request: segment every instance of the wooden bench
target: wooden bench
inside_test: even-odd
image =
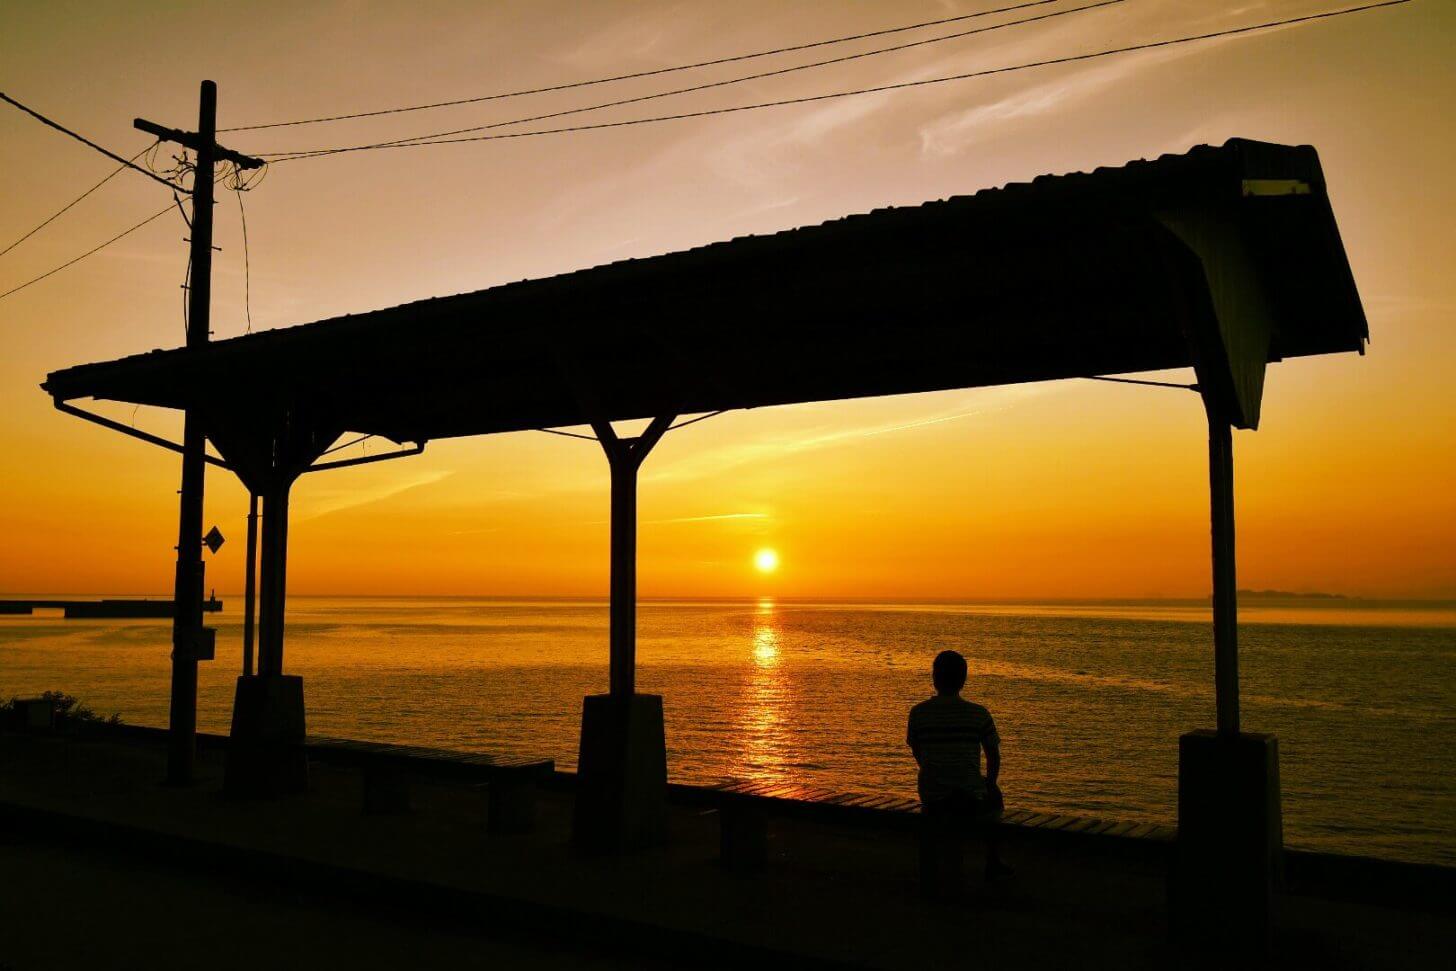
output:
[[[321,762],[356,767],[363,772],[363,811],[372,815],[409,812],[411,780],[423,777],[485,787],[488,795],[487,830],[493,834],[529,833],[534,827],[537,783],[553,774],[555,764],[551,759],[485,755],[422,747],[313,736],[308,737],[305,747],[309,757]]]
[[[716,809],[720,820],[720,861],[726,869],[737,872],[751,872],[761,869],[766,863],[769,818],[799,818],[821,823],[909,829],[919,824],[919,801],[886,794],[845,793],[803,784],[731,781],[716,786],[695,788],[696,798],[689,794],[686,799]],[[686,793],[677,792],[678,799]]]
[[[715,808],[720,816],[720,860],[727,870],[752,873],[766,864],[768,824],[771,817],[800,818],[822,823],[919,833],[924,840],[936,837],[923,826],[919,800],[886,794],[846,793],[803,784],[739,781],[732,781],[711,787],[673,787],[677,799]],[[1165,853],[1177,836],[1174,826],[1109,820],[1008,809],[994,826],[999,836],[1085,841],[1117,846],[1118,851],[1146,847],[1154,853]]]

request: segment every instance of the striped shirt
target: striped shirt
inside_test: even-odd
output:
[[[988,788],[981,772],[981,754],[983,746],[999,747],[999,739],[993,718],[987,708],[956,695],[938,695],[913,706],[909,716],[907,742],[915,752],[920,765],[918,788],[922,804],[947,798],[956,790],[984,794]]]

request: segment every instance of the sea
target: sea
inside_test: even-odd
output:
[[[1002,739],[1002,783],[1009,808],[1159,823],[1175,821],[1178,736],[1214,724],[1212,636],[1208,606],[1197,602],[1037,603],[814,602],[755,599],[739,601],[645,601],[638,608],[638,690],[664,696],[670,779],[699,784],[734,779],[801,782],[838,790],[915,796],[915,766],[905,743],[906,711],[931,693],[929,666],[936,652],[953,647],[969,659],[967,695],[991,709]],[[1332,601],[1244,605],[1239,633],[1243,729],[1278,736],[1285,840],[1290,847],[1456,866],[1456,604],[1356,604]],[[576,763],[582,697],[607,690],[607,603],[582,599],[297,597],[289,598],[284,667],[303,677],[310,733],[493,753],[548,756],[568,770]],[[0,617],[0,698],[64,690],[101,715],[117,714],[127,723],[160,726],[167,722],[170,620],[65,620],[56,611],[32,616]],[[199,728],[226,733],[242,655],[240,597],[207,621],[218,629],[217,656],[199,670]]]

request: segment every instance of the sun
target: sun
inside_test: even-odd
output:
[[[757,551],[754,555],[753,560],[755,568],[762,573],[772,573],[777,570],[780,560],[778,553],[774,549],[764,548]]]

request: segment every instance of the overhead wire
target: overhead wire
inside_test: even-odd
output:
[[[154,174],[162,177],[174,183],[180,189],[185,178],[194,171],[195,167],[185,148],[179,153],[171,155],[172,165],[166,168],[160,167],[157,161],[157,156],[163,141],[159,139],[146,154],[143,165]]]
[[[245,304],[246,334],[252,334],[251,313],[250,252],[249,239],[243,195],[261,183],[267,172],[266,164],[256,171],[254,176],[244,176],[244,170],[235,162],[229,162],[231,167],[223,181],[224,186],[234,192],[239,208],[243,247],[245,290]]]
[[[184,326],[184,338],[190,333],[190,293],[191,285],[190,281],[192,268],[192,255],[189,247],[188,259],[184,273],[184,279],[180,287],[182,298],[182,315]]]
[[[966,14],[795,45],[606,77],[439,102],[278,122],[247,125],[218,129],[219,132],[249,131],[325,123],[473,104],[537,94],[557,92],[610,83],[656,76],[829,46],[964,21],[1054,3],[1061,0],[1032,0],[1022,3]]]
[[[192,220],[183,207],[181,199],[174,191],[172,199],[182,218],[190,231],[192,224]]]
[[[430,139],[438,139],[630,105],[755,81],[949,41],[998,30],[1038,22],[1118,4],[1126,0],[1097,0],[1097,2],[935,37],[752,74],[697,84],[679,88],[474,126],[397,139],[344,149],[303,150],[286,153],[260,153],[261,157],[289,156],[293,157],[336,153],[340,151],[390,147]],[[1039,4],[1058,0],[1039,0]]]
[[[326,157],[351,152],[513,139],[618,128],[743,112],[768,108],[805,104],[861,95],[902,90],[950,82],[1005,74],[1037,68],[1081,62],[1113,56],[1204,41],[1334,18],[1366,11],[1406,4],[1412,0],[1382,0],[1358,6],[1203,33],[958,74],[758,103],[600,123],[424,141],[412,141],[346,147],[302,153],[274,153],[266,156],[277,162]]]
[[[0,292],[0,299],[4,299],[76,264],[128,236],[159,218],[176,207],[190,229],[191,222],[177,193],[189,191],[183,186],[165,182],[173,188],[172,200],[167,206],[138,223],[110,238],[87,251],[13,288]],[[241,191],[246,191],[257,186],[266,174],[266,164],[252,177],[243,177],[239,171],[235,173]],[[184,328],[187,324],[187,290],[190,285],[191,262],[189,253],[188,267],[184,277],[183,295]],[[190,163],[184,157],[174,156],[177,163],[173,170],[183,173],[192,170]],[[132,157],[131,162],[156,150],[158,142]],[[245,246],[245,280],[249,275],[246,235],[246,230],[244,226]],[[230,175],[226,169],[213,180],[218,183]],[[102,182],[69,205],[73,205],[107,180]],[[250,303],[250,281],[247,285],[246,298]],[[250,329],[250,304],[247,311]],[[129,164],[123,167],[137,167]],[[238,169],[234,164],[233,169]]]
[[[20,285],[0,293],[1,300],[47,278],[83,260],[147,225],[171,211],[173,207],[170,201],[165,207],[140,222],[76,257]]]
[[[245,333],[252,334],[250,296],[250,260],[247,225],[243,199],[243,192],[238,191],[234,193],[239,207],[242,233],[245,277],[245,310],[246,326]]]
[[[277,161],[324,157],[350,152],[390,148],[411,148],[448,144],[511,139],[617,128],[818,102],[853,96],[901,90],[1010,73],[1042,67],[1068,64],[1320,21],[1405,4],[1411,0],[1382,0],[1362,5],[1197,34],[958,74],[793,98],[666,115],[546,129],[444,138],[419,137],[409,140],[298,153],[272,153],[269,157]],[[0,92],[0,98],[65,134],[177,191],[186,189],[103,148]],[[146,219],[76,257],[16,287],[0,293],[1,300],[83,260],[149,224],[171,209],[171,204]],[[549,433],[585,438],[589,437],[542,428]],[[266,173],[266,165],[248,187],[256,185]]]
[[[48,126],[67,135],[106,156],[121,163],[124,168],[129,168],[165,185],[172,189],[176,189],[180,187],[143,167],[105,148],[5,94],[0,91],[0,99],[10,104]]]
[[[109,182],[113,178],[127,168],[127,164],[122,164],[77,197],[0,251],[0,257],[2,257],[30,238]],[[130,162],[134,162],[147,153],[160,142],[156,142],[131,157]]]

